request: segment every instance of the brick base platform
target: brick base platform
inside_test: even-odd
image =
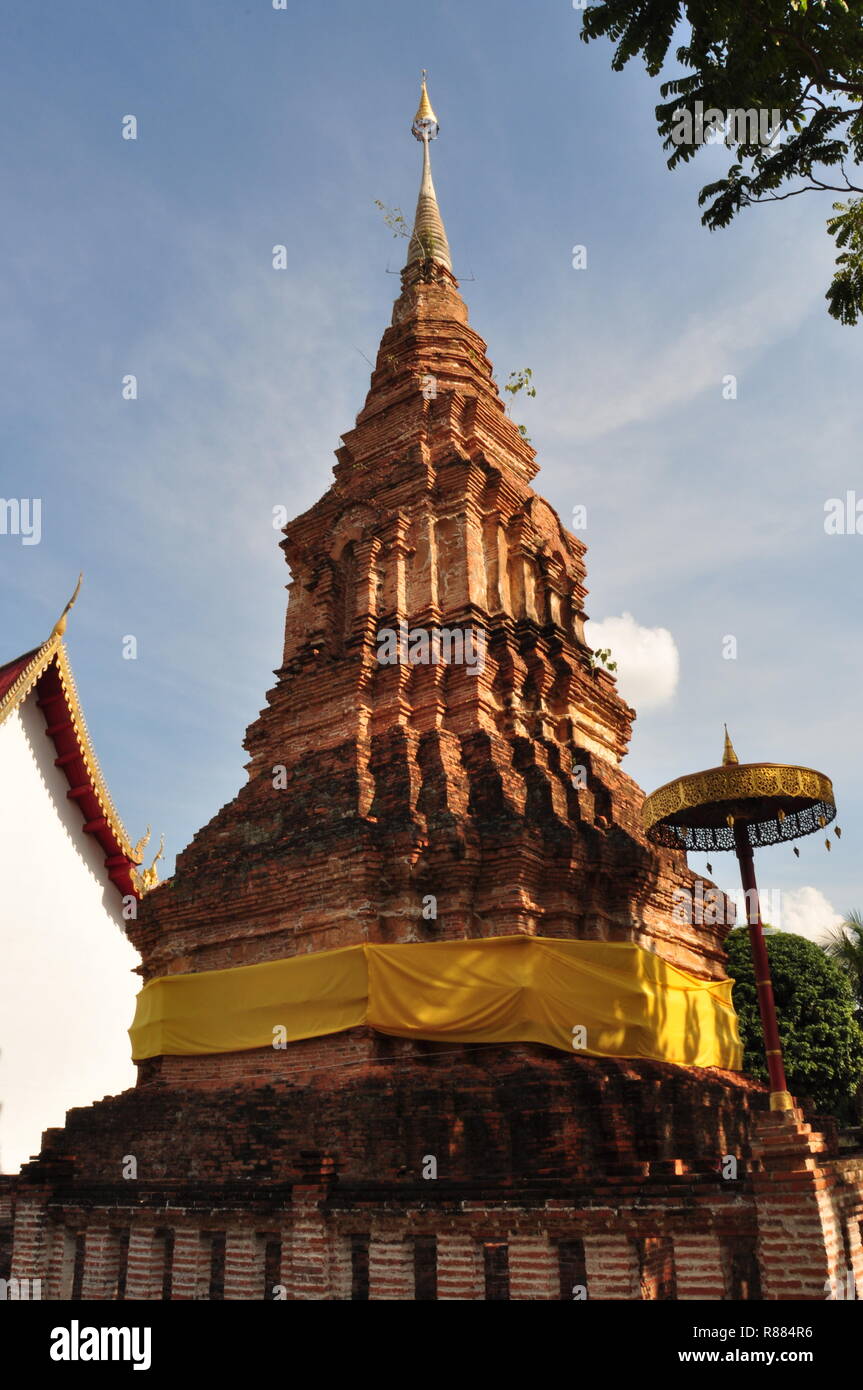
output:
[[[847,1297],[848,1268],[863,1293],[863,1158],[837,1160],[799,1113],[772,1115],[763,1089],[730,1074],[657,1064],[560,1057],[540,1048],[452,1048],[424,1057],[416,1044],[399,1044],[404,1055],[289,1084],[182,1091],[155,1080],[69,1116],[65,1130],[47,1131],[42,1155],[6,1184],[7,1237],[14,1229],[13,1277],[42,1280],[42,1298],[123,1299],[767,1299]]]

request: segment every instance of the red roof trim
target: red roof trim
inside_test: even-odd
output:
[[[35,688],[36,701],[45,721],[47,736],[51,738],[56,751],[55,764],[63,773],[69,784],[68,797],[75,800],[82,815],[82,833],[92,834],[103,850],[108,877],[122,896],[141,897],[133,879],[133,870],[138,863],[103,781],[78,702],[70,667],[60,637],[52,638],[43,646],[0,667],[0,716],[6,716]],[[33,680],[25,678],[31,666]],[[20,688],[14,697],[12,692],[17,683]]]
[[[42,648],[38,648],[0,667],[0,704],[17,680],[40,653]]]

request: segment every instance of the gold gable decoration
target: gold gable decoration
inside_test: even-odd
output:
[[[159,876],[156,866],[159,860],[164,858],[164,834],[162,834],[158,851],[149,867],[144,869],[132,870],[132,877],[136,889],[141,897],[159,885]],[[148,826],[147,831],[134,848],[133,854],[139,867],[143,859],[143,850],[149,841],[152,829]]]

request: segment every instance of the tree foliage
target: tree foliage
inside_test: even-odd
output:
[[[765,934],[788,1084],[792,1094],[810,1097],[820,1111],[833,1113],[848,1122],[855,1118],[854,1094],[863,1078],[863,1031],[855,1018],[855,1001],[847,976],[822,948],[799,935],[778,931]],[[734,981],[733,998],[744,1046],[744,1072],[762,1081],[768,1081],[752,960],[747,929],[737,929],[728,934],[728,972]]]
[[[841,925],[830,932],[825,942],[825,951],[846,975],[855,998],[855,1005],[858,1021],[863,1022],[863,915],[858,911],[852,911]]]
[[[699,196],[703,222],[710,230],[727,226],[744,207],[813,192],[839,192],[846,200],[834,203],[827,227],[839,249],[835,275],[826,295],[830,314],[844,324],[855,324],[863,315],[863,198],[846,195],[863,193],[863,177],[858,167],[863,159],[863,0],[597,0],[585,10],[581,37],[587,42],[605,36],[615,44],[612,68],[619,71],[640,56],[650,76],[657,76],[666,64],[676,35],[682,39],[672,55],[685,71],[662,83],[655,117],[671,169],[695,157],[705,142],[697,117],[700,112],[778,112],[781,135],[767,143],[757,128],[738,122],[724,140],[735,152],[725,177],[704,186]],[[688,138],[681,136],[680,113],[687,113]]]

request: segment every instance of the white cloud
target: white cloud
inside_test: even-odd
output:
[[[843,919],[819,889],[809,885],[782,892],[781,903],[781,930],[795,933],[821,944],[825,935],[830,929],[840,925]]]
[[[652,628],[641,626],[630,613],[625,612],[620,616],[589,622],[586,626],[587,639],[593,649],[610,648],[612,660],[619,664],[616,673],[620,695],[637,709],[647,710],[669,703],[676,691],[679,674],[679,654],[671,632],[662,627]]]

